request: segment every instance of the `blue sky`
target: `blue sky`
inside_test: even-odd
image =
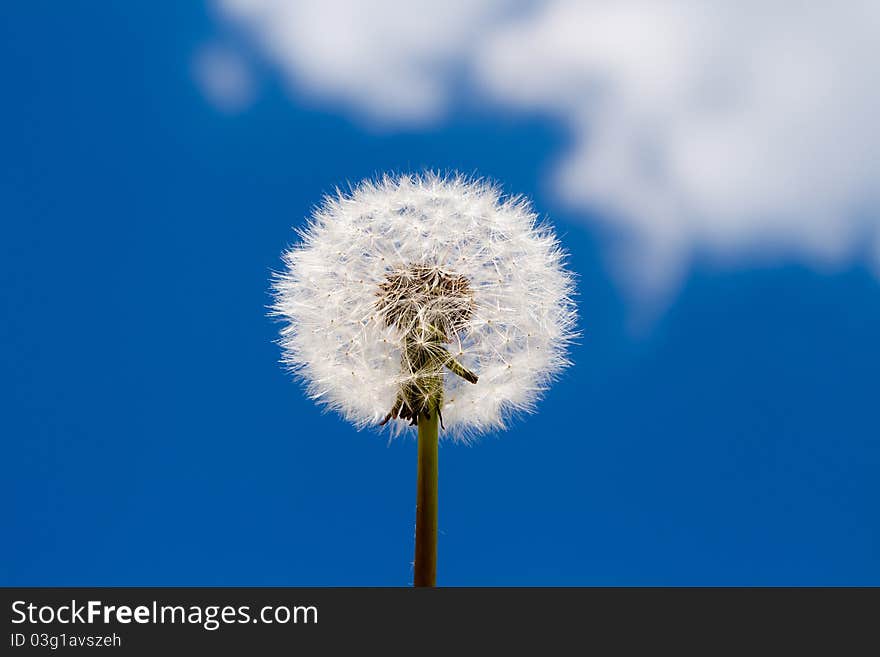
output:
[[[216,11],[197,4],[30,3],[6,7],[0,31],[5,100],[1,108],[0,331],[3,540],[0,544],[0,583],[7,585],[406,585],[411,582],[416,443],[353,430],[334,415],[321,414],[278,364],[277,325],[267,317],[269,275],[315,203],[336,185],[388,171],[455,170],[493,177],[509,191],[531,195],[539,212],[551,217],[577,271],[582,337],[572,354],[574,364],[533,415],[471,446],[441,446],[440,585],[880,584],[880,476],[876,376],[880,368],[880,285],[869,259],[858,257],[858,243],[833,259],[779,244],[801,244],[798,237],[691,253],[651,321],[632,331],[640,296],[615,264],[613,223],[554,184],[561,154],[572,151],[572,127],[552,113],[524,112],[508,103],[454,101],[435,117],[364,112],[361,98],[346,102],[290,81],[256,45],[233,53],[256,61],[246,75],[257,91],[231,106],[211,98],[194,66],[205,46],[228,38]]]

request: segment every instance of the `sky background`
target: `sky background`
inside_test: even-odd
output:
[[[866,155],[880,140],[870,112],[878,107],[862,2],[841,3],[837,13],[805,16],[781,32],[789,2],[768,10],[717,2],[697,17],[686,2],[669,15],[629,1],[621,14],[604,15],[601,3],[456,2],[434,16],[431,4],[380,3],[366,23],[344,2],[287,4],[240,0],[221,3],[14,3],[2,8],[0,47],[4,100],[0,108],[0,414],[2,527],[0,585],[404,585],[411,584],[416,442],[357,430],[316,408],[278,364],[277,324],[267,317],[270,274],[313,206],[336,186],[388,171],[454,170],[491,177],[510,192],[527,194],[556,227],[577,275],[581,338],[572,353],[573,365],[532,415],[472,445],[441,445],[439,583],[443,585],[880,585],[880,450],[877,383],[880,327],[878,164]],[[724,23],[732,36],[717,50],[685,37]]]

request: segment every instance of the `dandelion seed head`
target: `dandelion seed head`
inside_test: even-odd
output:
[[[400,400],[411,415],[422,411],[419,399],[439,398],[447,437],[462,439],[505,426],[512,414],[531,411],[551,381],[568,365],[567,351],[574,334],[575,312],[572,277],[564,266],[564,254],[550,227],[541,224],[525,198],[503,196],[496,185],[459,176],[424,174],[381,178],[323,199],[295,245],[284,254],[285,269],[275,277],[273,313],[285,321],[280,338],[284,363],[304,382],[310,397],[360,427],[378,424]],[[388,425],[397,433],[406,428],[406,423],[395,419]]]

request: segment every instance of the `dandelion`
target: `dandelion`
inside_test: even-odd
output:
[[[567,348],[574,335],[573,279],[564,266],[564,254],[551,228],[539,222],[528,201],[520,197],[505,197],[492,183],[460,177],[430,175],[385,177],[377,182],[365,181],[347,193],[325,198],[299,236],[301,241],[284,254],[285,270],[275,277],[273,313],[286,321],[280,339],[285,364],[305,383],[310,397],[360,427],[384,427],[396,435],[416,426],[418,433],[418,481],[414,584],[434,585],[436,569],[438,430],[447,438],[466,441],[483,432],[504,428],[517,412],[531,412],[549,384],[568,363]]]

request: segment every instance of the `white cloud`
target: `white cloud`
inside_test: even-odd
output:
[[[626,236],[616,262],[634,291],[655,299],[672,289],[695,250],[734,260],[762,251],[826,265],[873,252],[880,272],[880,142],[880,4],[873,0],[844,0],[838,3],[742,0],[552,0],[540,3],[505,0],[404,1],[310,0],[220,0],[221,13],[250,30],[298,91],[391,124],[440,120],[458,95],[556,117],[569,127],[573,141],[552,173],[553,188],[571,207],[598,210],[586,216],[600,217]]]
[[[237,112],[247,108],[253,102],[255,94],[255,83],[250,69],[240,53],[231,48],[218,45],[209,45],[202,48],[197,52],[193,60],[193,75],[197,84],[205,97],[222,110],[230,112]]]
[[[491,26],[492,20],[506,4],[504,0],[218,0],[220,12],[256,36],[268,56],[278,64],[294,89],[319,98],[345,103],[375,121],[415,123],[438,119],[446,108],[456,69],[470,64],[481,41],[481,32]]]

